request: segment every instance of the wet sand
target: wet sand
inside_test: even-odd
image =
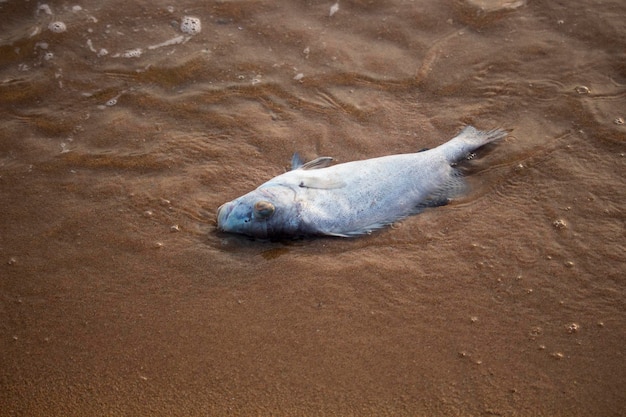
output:
[[[33,3],[8,0],[0,7],[0,188],[0,416],[196,416],[205,415],[270,416],[618,416],[626,414],[625,204],[626,200],[626,26],[621,1],[585,1],[572,5],[543,1],[341,1],[331,17],[333,2],[253,1],[229,2],[118,2]],[[511,136],[467,163],[471,192],[449,205],[430,210],[376,233],[355,239],[325,238],[264,243],[215,231],[216,208],[286,170],[295,150],[304,157],[331,156],[340,162],[419,150],[443,143],[468,123],[482,129],[500,127],[512,130]],[[201,32],[184,33],[180,25],[186,15],[201,20]],[[54,22],[64,22],[66,31],[55,33]]]

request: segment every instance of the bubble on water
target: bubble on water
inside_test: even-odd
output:
[[[194,35],[201,32],[201,23],[200,19],[195,17],[189,16],[185,16],[182,20],[180,26],[180,30],[184,33]]]
[[[553,222],[553,226],[557,229],[563,229],[567,227],[567,223],[562,219],[558,219]]]
[[[575,87],[575,91],[579,94],[590,94],[591,92],[590,88],[586,86],[582,85]]]
[[[64,32],[68,29],[67,28],[64,22],[58,21],[54,21],[56,22],[51,22],[48,26],[49,30],[55,33],[60,33]]]
[[[514,10],[523,6],[526,4],[526,0],[464,0],[463,2],[468,6],[476,9],[484,14],[485,13],[499,12],[501,11]]]
[[[35,26],[37,27],[34,27],[29,35],[29,38],[31,38],[37,35],[41,32],[41,28],[39,26]]]
[[[618,118],[614,119],[614,123],[618,125],[623,125],[625,123],[624,118],[620,117],[616,117]]]
[[[190,37],[186,37],[183,35],[179,35],[181,36],[178,36],[158,44],[152,45],[147,47],[149,48],[146,49],[152,50],[163,47],[179,44],[186,42],[189,38]]]
[[[172,6],[167,6],[166,9],[169,13],[173,13],[174,11],[174,7]]]
[[[52,12],[50,6],[46,4],[43,4],[39,5],[36,11],[37,16],[40,12],[43,12],[48,15],[52,15]]]
[[[127,58],[137,58],[141,56],[143,52],[141,48],[137,48],[129,50],[128,50],[123,53],[122,56],[122,57]]]
[[[301,81],[304,77],[304,74],[303,73],[299,73],[295,75],[293,79],[297,81]]]
[[[105,104],[110,107],[116,105],[118,101],[117,97],[116,97],[107,101]]]
[[[329,16],[333,16],[339,9],[339,3],[337,2],[330,7]]]
[[[108,55],[108,50],[103,48],[102,48],[98,51],[97,56],[99,57],[103,56]]]
[[[46,52],[43,57],[46,61],[50,60],[54,58],[54,54],[51,52]]]
[[[78,12],[82,10],[82,7],[79,5],[76,5],[72,6],[72,11],[74,12]]]

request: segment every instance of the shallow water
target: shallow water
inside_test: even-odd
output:
[[[625,329],[626,77],[626,7],[619,0],[570,2],[485,0],[433,1],[223,1],[209,2],[115,1],[37,2],[10,0],[0,2],[0,213],[0,410],[9,416],[160,415],[356,415],[507,415],[618,416],[626,411]],[[327,154],[342,162],[433,147],[454,136],[464,124],[512,129],[512,135],[470,164],[472,190],[466,197],[362,238],[260,242],[215,232],[215,208],[285,171],[295,150],[308,159]],[[202,30],[187,34],[180,30],[184,16],[199,18]],[[52,22],[63,22],[67,30],[57,33],[49,28]]]

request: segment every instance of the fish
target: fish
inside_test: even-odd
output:
[[[421,212],[426,208],[444,205],[465,192],[466,185],[458,164],[470,156],[481,147],[504,138],[510,132],[502,129],[480,131],[471,126],[466,126],[457,136],[434,148],[411,153],[390,155],[332,165],[333,157],[321,157],[304,163],[297,153],[292,158],[292,169],[267,181],[254,190],[219,207],[217,211],[217,229],[222,232],[240,234],[260,239],[319,236],[353,237],[367,234]]]

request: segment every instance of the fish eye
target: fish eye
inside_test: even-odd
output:
[[[254,216],[260,219],[264,219],[268,218],[272,216],[275,210],[275,206],[271,202],[262,200],[258,201],[254,204]]]

